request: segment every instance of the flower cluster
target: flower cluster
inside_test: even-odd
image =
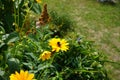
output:
[[[50,51],[45,51],[40,55],[39,59],[42,59],[42,61],[49,59],[50,59],[50,58],[52,54],[52,53],[61,51],[65,51],[69,50],[69,45],[68,47],[69,43],[66,43],[68,42],[64,39],[56,38],[52,38],[54,39],[49,40],[49,46],[53,47],[52,48],[52,49],[51,53]]]
[[[41,59],[43,61],[50,59],[53,54],[53,53],[61,51],[65,51],[69,50],[69,45],[68,47],[69,43],[66,43],[68,42],[64,39],[56,38],[52,38],[54,39],[50,39],[49,42],[49,46],[51,46],[52,50],[50,51],[44,51],[41,55],[40,53],[39,59]],[[27,71],[20,70],[20,73],[17,72],[17,71],[13,74],[10,75],[10,80],[33,80],[34,76],[35,75],[31,73],[27,73],[29,72]]]

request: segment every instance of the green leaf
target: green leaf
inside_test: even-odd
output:
[[[0,76],[3,76],[5,73],[5,71],[0,70]]]
[[[29,62],[30,63],[23,62],[23,66],[24,65],[31,69],[33,68],[33,64]]]
[[[18,8],[20,3],[23,1],[21,0],[15,0],[15,7]]]
[[[0,55],[0,61],[3,60],[3,55]]]
[[[0,42],[0,48],[4,46],[6,44],[2,42],[3,43]]]
[[[5,31],[3,27],[1,25],[0,28],[0,35],[3,34],[5,34]]]
[[[19,40],[19,34],[15,32],[13,32],[11,33],[6,35],[4,38],[6,38],[5,43],[10,44],[8,43],[14,42],[18,40]]]
[[[26,53],[26,55],[31,57],[32,59],[37,60],[37,57],[32,53]]]
[[[38,69],[33,71],[35,72],[33,73],[36,73],[47,68],[54,68],[54,66],[49,64],[45,64],[44,66],[44,64],[40,64],[39,66],[38,64]]]
[[[8,63],[7,61],[9,69],[11,73],[12,73],[19,70],[20,68],[20,63],[19,59],[15,58],[12,58],[8,59]]]
[[[37,3],[33,3],[33,5],[31,9],[33,11],[38,14],[42,13],[41,12],[41,8],[39,4]]]

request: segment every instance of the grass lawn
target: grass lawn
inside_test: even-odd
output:
[[[119,3],[115,5],[105,4],[101,4],[96,1],[98,0],[45,0],[45,1],[48,5],[48,11],[52,11],[53,10],[57,11],[59,15],[67,14],[73,22],[74,26],[73,26],[75,30],[74,32],[68,32],[68,34],[64,37],[73,37],[74,39],[74,34],[80,35],[86,39],[94,41],[98,45],[98,49],[108,57],[108,61],[109,60],[116,62],[119,62],[120,60],[120,7]],[[106,67],[109,73],[110,78],[113,80],[118,80],[120,79],[119,74],[120,76],[120,65],[112,63],[110,64],[108,64],[107,62]]]

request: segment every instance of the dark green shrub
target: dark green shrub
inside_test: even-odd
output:
[[[54,33],[54,35],[63,36],[68,32],[68,31],[72,31],[73,30],[73,26],[72,21],[69,17],[69,16],[65,14],[61,15],[54,11],[51,11],[50,14],[51,18],[51,22],[53,25],[52,24],[51,29]],[[63,34],[64,34],[64,35],[63,35]]]

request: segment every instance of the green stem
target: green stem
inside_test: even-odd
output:
[[[19,25],[19,15],[20,17],[19,12],[19,5],[18,8],[18,12],[17,10],[18,16],[18,21],[17,19],[18,23],[18,27]],[[19,4],[19,0],[18,0],[18,2]]]
[[[16,31],[18,28],[17,24],[15,23],[17,23],[16,16],[16,11],[15,2],[14,5],[14,16],[15,24],[14,22],[15,28]]]
[[[25,14],[25,18],[22,25],[20,32],[22,31],[22,29],[24,26],[26,20],[29,12],[33,5],[33,2],[32,4],[28,10],[26,16]]]

